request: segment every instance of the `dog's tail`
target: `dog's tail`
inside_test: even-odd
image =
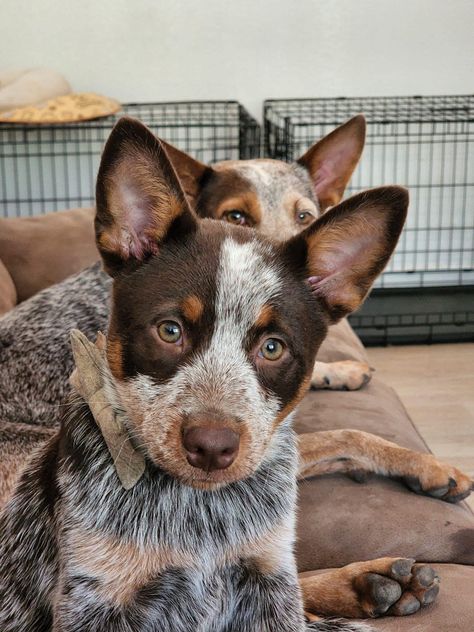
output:
[[[306,624],[306,631],[309,632],[374,632],[374,629],[370,626],[363,623],[353,622],[341,619],[326,619],[328,620],[317,621]]]

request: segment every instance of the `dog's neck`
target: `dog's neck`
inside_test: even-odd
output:
[[[86,529],[98,529],[114,536],[133,540],[139,545],[181,547],[186,550],[200,550],[204,546],[224,547],[237,546],[264,534],[293,514],[296,500],[296,484],[297,452],[295,436],[289,424],[284,424],[276,434],[267,459],[252,476],[211,491],[197,489],[180,481],[157,467],[147,459],[144,473],[132,490],[125,490],[118,479],[114,463],[103,437],[89,408],[82,398],[76,397],[63,420],[62,438],[64,458],[59,465],[59,476],[69,520],[79,521]]]

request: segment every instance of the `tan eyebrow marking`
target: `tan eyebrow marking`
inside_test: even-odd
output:
[[[201,317],[204,310],[204,306],[201,300],[195,295],[191,295],[186,297],[182,303],[181,307],[184,317],[190,322],[194,323],[198,321]]]
[[[275,317],[274,310],[270,304],[265,304],[262,308],[255,322],[255,327],[260,328],[264,328],[268,326]]]
[[[232,197],[224,198],[216,212],[216,218],[221,219],[226,211],[235,209],[246,213],[255,224],[260,224],[262,217],[262,213],[258,197],[254,192],[247,192],[245,193],[239,194]]]

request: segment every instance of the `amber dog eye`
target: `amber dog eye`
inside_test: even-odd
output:
[[[182,336],[182,332],[181,328],[179,324],[173,321],[164,321],[158,325],[158,333],[160,337],[164,342],[171,343],[175,343],[179,342]]]
[[[268,338],[262,345],[260,349],[260,355],[264,358],[268,360],[273,361],[278,360],[282,356],[284,349],[283,344],[279,340],[272,338]]]
[[[295,218],[297,223],[302,224],[302,225],[307,224],[314,219],[314,215],[309,211],[298,211],[296,212],[296,216]]]
[[[225,220],[231,223],[238,225],[249,225],[250,223],[247,214],[242,211],[236,210],[231,210],[224,213]]]

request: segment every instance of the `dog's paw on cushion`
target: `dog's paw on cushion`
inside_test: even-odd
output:
[[[370,381],[373,372],[367,363],[351,360],[344,360],[342,361],[328,363],[322,362],[316,362],[313,371],[311,382],[311,388],[315,389],[344,390],[357,390],[361,388]]]
[[[468,497],[473,489],[473,482],[469,476],[458,469],[448,464],[442,462],[432,455],[428,454],[416,454],[416,458],[417,462],[414,466],[414,474],[403,479],[405,483],[413,492],[430,496],[447,502],[456,503]]]
[[[404,558],[382,558],[363,562],[357,562],[342,568],[316,575],[299,578],[306,611],[327,615],[337,614],[352,618],[378,617],[385,614],[400,616],[411,615],[423,607],[432,603],[438,595],[440,580],[434,569],[426,564],[415,564],[415,560]]]

